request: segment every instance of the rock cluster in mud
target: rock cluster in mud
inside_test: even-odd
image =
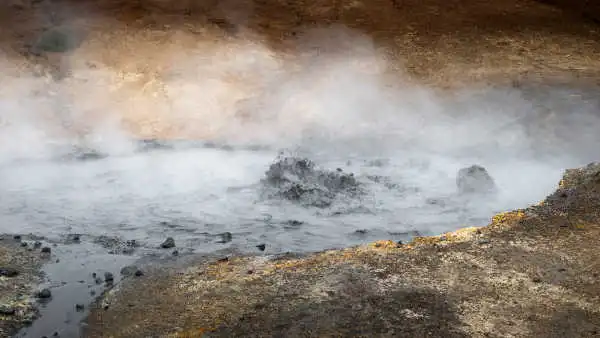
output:
[[[327,207],[331,205],[336,198],[341,195],[352,196],[359,194],[361,190],[360,184],[352,173],[345,173],[340,167],[334,171],[330,170],[320,169],[309,159],[297,157],[280,157],[271,165],[265,174],[266,178],[262,180],[266,187],[272,188],[276,191],[273,195],[308,206],[323,207]]]

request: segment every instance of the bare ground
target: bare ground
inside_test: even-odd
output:
[[[44,260],[40,255],[39,250],[31,250],[31,246],[32,242],[27,241],[29,247],[24,247],[21,240],[15,240],[10,236],[1,236],[0,243],[0,336],[5,337],[13,336],[22,326],[32,322],[37,314],[35,301],[32,294],[34,286],[41,282],[40,268]]]

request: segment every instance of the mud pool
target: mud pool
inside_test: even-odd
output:
[[[405,241],[416,235],[433,235],[467,226],[484,226],[495,213],[534,204],[553,191],[565,168],[580,166],[598,157],[597,136],[580,128],[578,135],[568,134],[574,120],[594,129],[596,104],[589,103],[582,109],[582,100],[568,101],[572,92],[556,91],[523,109],[490,118],[505,103],[506,96],[487,101],[491,115],[457,117],[453,120],[422,125],[420,130],[403,129],[403,134],[392,133],[405,121],[374,125],[362,132],[343,135],[333,133],[331,126],[314,128],[291,145],[280,147],[265,143],[249,144],[219,142],[159,141],[126,141],[117,147],[98,149],[56,144],[45,146],[44,157],[14,151],[0,160],[0,233],[41,235],[53,248],[53,258],[45,268],[47,284],[53,292],[53,300],[41,307],[41,318],[19,335],[26,337],[50,336],[55,332],[67,337],[75,336],[86,311],[76,311],[75,304],[87,304],[104,289],[94,281],[93,274],[113,273],[118,283],[120,269],[142,258],[150,259],[190,253],[213,253],[219,250],[264,254],[314,251],[360,244],[382,239]],[[353,173],[365,192],[354,198],[339,197],[326,207],[308,207],[285,199],[263,198],[261,179],[281,151],[311,159],[320,169]],[[497,184],[496,195],[466,197],[457,195],[456,176],[460,169],[476,164],[485,167]],[[550,106],[556,110],[559,102],[562,106],[552,125],[540,112]],[[167,237],[173,237],[176,247],[167,249],[159,247]],[[589,120],[574,119],[573,107]],[[470,103],[456,101],[453,110]],[[79,235],[76,244],[71,240],[74,234]]]

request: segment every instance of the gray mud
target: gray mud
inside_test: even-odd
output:
[[[111,272],[116,286],[120,281],[120,270],[127,265],[190,254],[208,254],[221,251],[270,255],[288,252],[302,253],[361,244],[382,239],[407,241],[416,236],[433,235],[467,226],[486,225],[493,214],[534,204],[553,191],[565,168],[579,166],[600,157],[597,146],[598,135],[589,131],[598,126],[597,101],[560,89],[550,93],[526,93],[518,97],[529,104],[519,110],[505,113],[505,102],[513,95],[487,93],[454,102],[448,109],[455,112],[436,126],[424,126],[422,132],[398,136],[387,130],[349,135],[332,134],[316,128],[283,153],[288,156],[310,159],[314,165],[312,174],[269,184],[268,173],[281,149],[266,144],[242,145],[222,141],[208,142],[145,140],[124,143],[121,151],[109,151],[84,145],[52,145],[44,156],[3,158],[0,167],[0,214],[2,218],[0,233],[32,233],[45,237],[52,250],[52,257],[43,268],[46,278],[41,286],[51,289],[52,299],[39,307],[41,317],[20,333],[19,337],[51,336],[55,331],[63,337],[77,336],[89,304],[107,288],[103,283],[97,284],[93,276]],[[457,191],[457,172],[473,165],[481,165],[494,181],[495,194],[462,196]],[[473,101],[486,101],[488,109],[499,114],[494,120],[467,109]],[[566,117],[578,114],[588,119],[577,135],[569,134],[576,126]],[[176,247],[160,248],[167,237],[173,237]],[[70,234],[82,234],[75,242]]]

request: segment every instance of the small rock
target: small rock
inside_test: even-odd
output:
[[[84,304],[76,304],[75,307],[76,311],[78,312],[82,312],[86,309],[85,308]]]
[[[79,243],[81,239],[81,235],[79,234],[69,234],[67,237],[67,242],[72,243]]]
[[[41,247],[42,245],[43,244],[39,241],[36,241],[34,244],[34,248],[37,249]]]
[[[16,269],[8,267],[2,267],[4,268],[0,268],[0,276],[9,277],[15,277],[20,273]]]
[[[0,315],[14,315],[16,311],[15,310],[13,307],[7,305],[1,304],[0,305]]]
[[[221,234],[220,233],[221,241],[220,239],[219,243],[227,243],[232,241],[232,234],[230,232],[226,232]]]
[[[126,266],[122,268],[120,272],[122,276],[127,276],[127,277],[135,275],[139,269],[134,265],[129,265],[131,266]]]
[[[478,239],[478,244],[482,244],[482,245],[491,243],[492,242],[488,239],[480,239],[479,241]]]
[[[21,244],[21,247],[27,247],[28,246],[27,242],[21,242],[20,246]]]
[[[19,241],[22,239],[21,235],[14,235],[13,238],[14,240]]]
[[[41,253],[50,254],[51,252],[51,248],[49,247],[45,247],[41,249]]]
[[[51,289],[45,288],[37,292],[36,297],[40,299],[48,299],[52,297],[52,294],[50,290]]]
[[[91,296],[95,296],[96,295],[96,291],[95,290],[91,290],[90,293]]]
[[[265,251],[266,248],[266,244],[260,244],[256,246],[260,251]]]
[[[161,248],[167,249],[172,248],[176,247],[174,239],[172,237],[168,237],[161,245]]]
[[[142,270],[139,269],[135,271],[134,276],[139,277],[143,276],[144,274]]]
[[[541,277],[537,277],[537,276],[535,277],[531,280],[535,283],[540,283],[542,282],[542,278]]]
[[[97,277],[97,273],[93,272],[92,275],[93,278],[96,278]]]
[[[110,272],[105,272],[104,275],[104,279],[107,284],[114,282],[114,275]]]
[[[96,277],[95,279],[95,283],[98,284],[98,285],[103,283],[103,281],[100,277]]]
[[[172,253],[173,256],[178,256],[179,255],[179,251],[178,250],[174,250]]]

